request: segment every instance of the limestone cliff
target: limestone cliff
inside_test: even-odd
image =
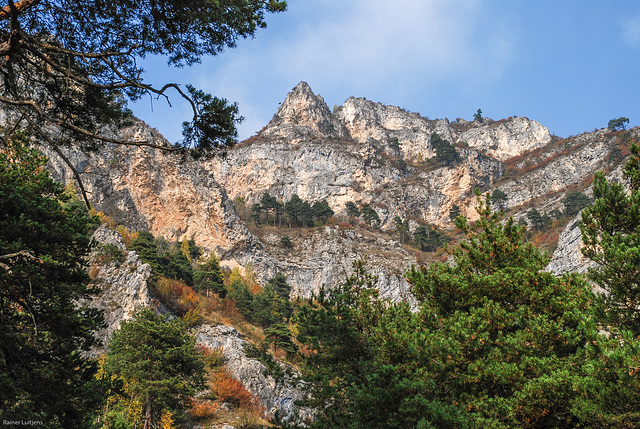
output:
[[[119,327],[122,321],[130,319],[137,310],[143,307],[150,307],[159,313],[174,317],[158,300],[153,297],[148,287],[151,274],[151,267],[142,261],[134,251],[127,251],[118,233],[102,226],[92,235],[97,244],[90,257],[92,282],[102,292],[91,301],[91,306],[103,310],[106,326],[97,332],[96,336],[102,343],[102,347],[92,350],[90,355],[95,357],[105,352],[110,337]],[[248,343],[241,338],[241,334],[232,327],[201,325],[194,334],[198,343],[211,349],[222,348],[225,359],[225,366],[231,373],[233,377],[241,381],[248,390],[255,395],[271,417],[277,412],[285,420],[295,413],[304,417],[310,414],[310,410],[295,406],[294,402],[303,398],[303,394],[290,376],[278,381],[273,376],[265,375],[265,366],[257,360],[246,356],[243,347]],[[288,372],[296,372],[292,368]]]
[[[450,229],[449,209],[456,203],[465,215],[474,217],[474,188],[489,191],[497,187],[508,195],[507,207],[523,214],[530,203],[547,210],[560,207],[566,187],[580,185],[604,165],[616,137],[604,130],[565,140],[553,139],[546,128],[531,119],[516,117],[498,121],[431,120],[394,106],[387,106],[360,98],[350,98],[333,112],[303,81],[290,92],[270,122],[259,134],[229,151],[228,156],[203,162],[182,161],[153,149],[107,145],[94,156],[72,151],[69,156],[82,176],[95,207],[134,229],[147,229],[170,240],[194,239],[198,245],[219,255],[224,266],[253,264],[262,283],[278,271],[286,273],[296,296],[308,296],[323,285],[332,286],[343,280],[356,254],[371,254],[384,294],[396,300],[409,297],[409,288],[402,276],[402,271],[417,261],[413,255],[383,231],[392,232],[395,216],[411,220],[412,229],[422,222]],[[259,201],[265,191],[283,202],[295,194],[308,201],[327,200],[339,219],[345,219],[345,203],[370,204],[382,220],[382,233],[334,226],[307,231],[307,238],[298,238],[292,251],[283,251],[274,240],[254,235],[238,213],[233,201],[244,201],[246,209]],[[430,159],[434,154],[429,142],[434,131],[454,144],[461,161],[446,166]],[[140,121],[120,132],[122,137],[165,144],[163,137]],[[71,179],[70,172],[54,157],[50,167],[63,182]]]

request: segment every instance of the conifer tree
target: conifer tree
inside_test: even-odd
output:
[[[101,313],[85,304],[98,291],[88,287],[89,279],[86,270],[86,257],[90,249],[90,228],[95,227],[95,220],[88,216],[86,207],[51,179],[45,167],[47,159],[28,146],[26,137],[18,135],[12,137],[0,151],[0,421],[43,421],[50,428],[77,428],[89,426],[92,407],[96,406],[98,389],[89,387],[96,369],[95,365],[81,354],[97,343],[92,335],[102,322]]]
[[[211,292],[218,294],[222,298],[226,297],[227,291],[224,285],[224,280],[218,259],[214,253],[212,252],[205,262],[197,265],[194,271],[194,285],[196,289],[202,292],[204,291],[207,295]]]
[[[581,227],[584,246],[582,250],[584,255],[597,263],[597,267],[589,271],[590,278],[608,293],[600,297],[606,302],[605,319],[609,323],[631,331],[636,336],[640,335],[640,150],[640,146],[635,141],[631,146],[631,156],[624,169],[625,184],[608,181],[602,172],[596,173],[593,184],[594,200],[593,205],[583,210]]]
[[[104,367],[106,372],[123,380],[128,385],[127,394],[139,401],[143,407],[142,421],[129,421],[133,426],[143,424],[144,429],[156,427],[165,411],[170,411],[175,420],[181,420],[192,396],[203,386],[204,365],[200,355],[196,351],[195,341],[179,319],[170,320],[155,314],[149,309],[143,308],[137,312],[131,320],[123,321],[119,329],[113,335],[109,343],[109,350]]]

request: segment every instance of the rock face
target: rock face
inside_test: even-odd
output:
[[[161,308],[160,304],[151,297],[147,286],[147,282],[151,275],[151,267],[147,264],[143,263],[135,252],[127,251],[118,233],[102,226],[94,233],[93,238],[99,244],[90,257],[92,263],[90,272],[93,278],[92,283],[101,289],[100,295],[94,298],[91,303],[92,307],[103,310],[106,326],[97,332],[96,336],[105,347],[112,333],[118,329],[122,321],[130,318],[138,308],[151,306]],[[101,245],[113,245],[119,251],[121,255],[113,255],[114,251],[110,250],[109,260],[104,260]],[[100,354],[103,350],[96,350],[91,354],[96,355]]]
[[[225,366],[234,378],[241,380],[247,389],[259,399],[261,404],[267,409],[267,414],[272,417],[276,412],[286,421],[296,413],[304,419],[312,414],[311,410],[295,406],[295,402],[304,399],[304,395],[300,389],[295,386],[295,380],[289,377],[279,380],[270,375],[265,375],[267,367],[258,360],[246,357],[245,348],[248,343],[242,339],[238,331],[230,327],[224,326],[213,326],[202,325],[196,333],[196,338],[199,343],[211,349],[222,349],[225,361]]]
[[[103,342],[103,348],[93,350],[90,354],[93,358],[103,353],[110,337],[119,327],[122,321],[130,319],[137,309],[144,307],[152,307],[159,313],[171,316],[170,312],[158,301],[151,296],[148,286],[152,268],[147,264],[143,263],[134,251],[127,251],[118,233],[102,226],[94,233],[93,238],[98,244],[91,256],[93,284],[101,289],[101,293],[91,301],[91,306],[103,310],[106,326],[95,334]],[[245,387],[257,397],[272,417],[276,411],[282,417],[286,419],[296,413],[304,417],[311,414],[310,410],[295,406],[294,402],[303,398],[303,392],[295,386],[295,382],[290,378],[278,381],[272,376],[264,375],[266,367],[256,359],[248,358],[243,350],[247,342],[241,338],[239,332],[230,327],[201,325],[195,333],[197,342],[212,349],[222,348],[226,362],[226,367],[234,378],[241,380]],[[105,245],[111,245],[107,252]]]
[[[449,212],[455,203],[464,215],[474,219],[475,187],[487,192],[497,188],[507,193],[507,208],[526,213],[526,205],[534,205],[546,211],[562,207],[562,198],[568,186],[578,186],[605,164],[612,145],[616,144],[616,135],[603,130],[562,141],[552,139],[547,129],[535,121],[518,117],[497,121],[431,120],[394,106],[387,106],[360,98],[350,98],[332,113],[322,99],[303,81],[289,93],[269,124],[258,135],[229,151],[227,158],[201,162],[180,161],[155,149],[107,146],[94,156],[71,151],[68,155],[82,176],[95,207],[131,228],[147,230],[171,240],[193,239],[197,244],[219,255],[224,266],[252,265],[262,283],[279,271],[286,274],[296,296],[306,297],[323,285],[332,286],[343,281],[356,254],[370,253],[382,289],[391,299],[404,299],[411,294],[401,273],[417,259],[387,233],[393,232],[395,216],[410,220],[412,229],[424,222],[443,228],[452,228]],[[280,249],[277,236],[272,242],[253,234],[239,215],[234,201],[243,201],[245,213],[267,192],[283,203],[295,194],[308,201],[326,200],[337,215],[334,226],[306,232],[307,237],[296,237],[293,251]],[[381,218],[382,233],[336,226],[347,221],[345,203],[370,204]],[[442,165],[434,160],[430,140],[434,132],[452,143],[461,160],[453,165]],[[119,133],[122,138],[168,144],[158,133],[139,122]],[[53,155],[51,166],[55,176],[66,183],[72,174]]]
[[[286,100],[279,108],[271,121],[261,133],[262,137],[280,139],[294,144],[309,138],[348,138],[348,132],[344,127],[331,113],[323,98],[319,95],[315,95],[306,82],[301,82],[288,94]]]

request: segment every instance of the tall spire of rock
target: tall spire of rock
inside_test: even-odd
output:
[[[307,83],[302,81],[289,93],[266,128],[259,135],[264,137],[280,138],[295,142],[312,137],[335,138],[347,138],[349,134],[342,124],[334,117],[322,97],[315,94]]]

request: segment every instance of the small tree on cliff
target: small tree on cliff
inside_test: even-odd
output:
[[[193,275],[194,279],[194,285],[197,290],[201,292],[205,292],[208,296],[210,292],[217,293],[222,298],[226,297],[227,291],[224,285],[224,280],[218,259],[213,252],[205,262],[197,265]]]

